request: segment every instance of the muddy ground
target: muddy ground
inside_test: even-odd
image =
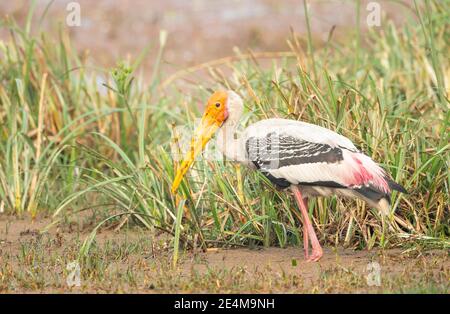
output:
[[[1,216],[0,221],[0,292],[89,292],[98,293],[121,292],[131,293],[213,292],[238,293],[244,292],[263,293],[277,292],[296,293],[333,293],[356,292],[383,293],[387,292],[404,293],[449,293],[450,264],[447,252],[442,250],[404,249],[357,251],[350,249],[326,247],[323,259],[317,263],[304,262],[301,247],[277,248],[240,248],[230,249],[210,248],[207,252],[189,251],[182,254],[178,267],[172,267],[172,251],[170,239],[161,235],[155,237],[150,232],[137,228],[124,228],[118,232],[102,229],[88,257],[80,260],[80,286],[76,286],[75,268],[68,266],[76,260],[82,244],[92,228],[89,218],[72,218],[42,234],[42,229],[52,221],[48,218],[41,218],[33,222],[28,218]]]

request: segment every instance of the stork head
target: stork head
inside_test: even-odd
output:
[[[218,129],[228,120],[238,120],[242,113],[243,105],[241,97],[233,91],[216,91],[209,98],[203,115],[201,121],[201,123],[195,131],[191,141],[190,149],[188,151],[185,155],[181,164],[178,169],[172,185],[172,193],[175,193],[183,178],[189,168],[193,163],[197,155],[202,151]]]

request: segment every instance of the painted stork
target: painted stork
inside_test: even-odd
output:
[[[343,196],[363,199],[371,206],[380,210],[385,214],[389,212],[391,191],[395,190],[406,193],[405,189],[390,178],[385,171],[370,158],[357,149],[349,139],[323,127],[299,121],[284,119],[269,119],[260,121],[247,127],[238,139],[235,135],[243,110],[243,102],[241,97],[233,91],[217,91],[209,99],[199,127],[195,131],[190,147],[177,171],[172,187],[172,193],[175,193],[181,181],[196,157],[205,147],[214,134],[218,131],[217,146],[228,159],[239,162],[257,169],[279,188],[284,189],[288,188],[292,191],[302,216],[303,224],[304,257],[309,261],[317,261],[322,257],[323,252],[309,217],[306,204],[308,196],[329,196],[333,194]],[[313,248],[309,256],[309,240]]]

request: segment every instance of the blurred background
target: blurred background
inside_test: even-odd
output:
[[[88,54],[95,64],[101,66],[111,66],[120,58],[137,56],[147,45],[158,46],[158,33],[163,29],[167,30],[169,35],[164,57],[168,71],[234,54],[233,49],[236,45],[242,50],[250,49],[254,51],[276,51],[289,50],[286,41],[291,29],[301,36],[307,33],[303,0],[194,0],[190,1],[180,0],[97,0],[77,0],[81,8],[81,27],[68,27],[65,22],[69,0],[38,0],[32,27],[35,32],[38,26],[56,35],[60,26],[69,28],[70,35],[77,50]],[[318,0],[308,1],[311,28],[314,40],[319,44],[326,41],[332,28],[334,39],[345,36],[356,24],[357,1],[343,0]],[[413,1],[393,1],[379,0],[382,12],[383,19],[391,19],[398,24],[413,16]],[[0,1],[0,16],[10,15],[24,24],[31,1],[27,0]],[[360,22],[362,30],[366,29],[367,4],[371,1],[360,1]],[[0,38],[7,36],[6,31],[1,29]],[[151,66],[152,58],[148,58],[147,66]],[[47,18],[39,19],[45,13]]]

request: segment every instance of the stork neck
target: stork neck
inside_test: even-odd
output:
[[[241,162],[245,160],[243,148],[240,137],[239,139],[236,134],[239,119],[228,119],[222,126],[219,130],[218,133],[216,142],[219,149],[226,157],[227,159]]]

